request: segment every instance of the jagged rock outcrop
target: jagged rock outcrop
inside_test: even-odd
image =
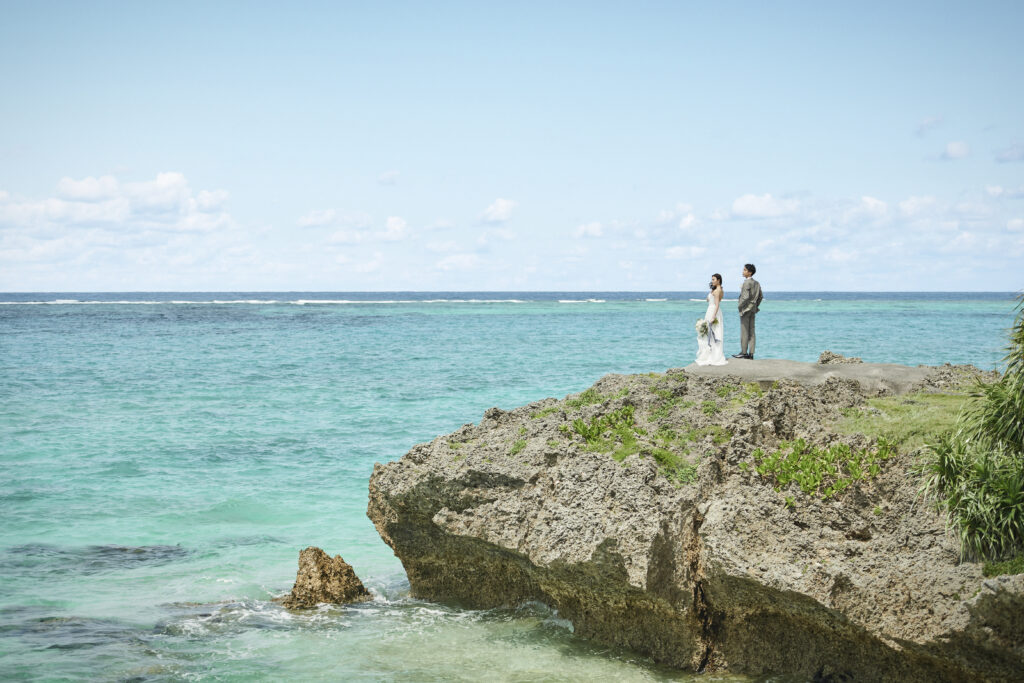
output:
[[[859,364],[864,362],[861,357],[848,357],[826,350],[819,355],[818,364]]]
[[[481,608],[539,600],[557,609],[580,636],[632,648],[679,668],[758,674],[791,673],[821,680],[900,681],[1020,680],[1024,665],[1024,575],[984,580],[979,564],[959,562],[957,542],[946,532],[944,519],[917,499],[912,454],[903,453],[887,461],[876,478],[858,481],[831,500],[801,494],[795,483],[779,491],[754,469],[754,454],[778,448],[783,440],[802,438],[813,444],[871,448],[870,438],[831,429],[845,412],[864,410],[865,392],[890,393],[891,387],[878,385],[866,363],[864,383],[829,375],[816,384],[765,380],[744,384],[736,379],[674,369],[664,374],[605,377],[588,391],[562,401],[547,399],[510,411],[488,409],[481,422],[412,448],[401,460],[376,467],[370,481],[369,517],[404,565],[416,597],[453,600]],[[919,372],[916,389],[935,389],[928,372]],[[752,373],[758,360],[742,363]]]
[[[283,599],[282,604],[289,608],[311,608],[320,603],[353,603],[369,600],[373,597],[365,588],[350,565],[345,562],[340,555],[332,557],[318,547],[308,547],[300,552],[298,573],[291,593]]]

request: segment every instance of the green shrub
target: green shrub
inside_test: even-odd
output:
[[[527,442],[525,439],[520,439],[515,442],[512,446],[509,451],[509,455],[515,455],[519,453],[526,448]]]
[[[837,495],[857,481],[875,477],[880,473],[883,462],[896,454],[896,447],[881,439],[875,449],[853,449],[845,444],[835,444],[827,448],[823,448],[809,444],[802,438],[789,442],[783,442],[777,450],[768,455],[761,449],[755,450],[753,454],[757,472],[763,477],[774,481],[778,490],[795,481],[805,495],[820,495],[826,499]]]
[[[707,400],[702,402],[701,407],[705,415],[711,416],[717,413],[719,409],[715,401],[711,400]]]
[[[531,419],[540,419],[556,412],[560,409],[558,405],[553,405],[541,409],[531,414]]]
[[[653,457],[658,464],[661,472],[671,481],[677,484],[684,484],[692,481],[696,473],[696,466],[667,447],[678,436],[670,429],[661,429],[655,435],[655,440],[661,440],[666,447],[644,446],[639,437],[648,437],[648,432],[635,424],[635,407],[630,405],[620,408],[605,415],[596,417],[589,422],[579,418],[573,421],[571,431],[581,436],[586,443],[586,450],[609,453],[614,460],[621,462],[631,455],[639,453]]]
[[[1006,371],[998,381],[990,383],[978,382],[954,429],[942,435],[931,444],[921,469],[923,474],[922,493],[947,513],[949,522],[958,532],[963,558],[998,560],[1020,555],[1024,550],[1024,296],[1021,296],[1005,359]]]
[[[601,404],[607,399],[592,387],[579,394],[576,398],[565,400],[567,406],[574,408],[591,405]]]
[[[697,466],[668,449],[654,447],[649,452],[659,465],[660,471],[671,481],[678,484],[686,484],[696,480]]]
[[[736,391],[737,387],[729,385],[724,385],[717,388],[715,393],[720,397],[723,398],[727,397],[735,391]]]
[[[668,418],[673,409],[685,410],[694,404],[680,396],[673,397],[669,391],[668,396],[663,398],[663,402],[655,409],[650,414],[650,419],[654,421],[664,420]]]
[[[732,399],[730,402],[733,407],[738,407],[744,405],[752,399],[761,397],[764,393],[759,383],[757,382],[752,382],[744,385],[742,393]]]

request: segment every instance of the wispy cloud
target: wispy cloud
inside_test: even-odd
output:
[[[970,147],[966,142],[960,141],[954,141],[946,144],[945,149],[939,157],[944,160],[957,160],[965,158],[970,155]]]
[[[916,127],[916,134],[920,137],[924,137],[929,131],[943,123],[943,117],[939,116],[930,116],[921,120]]]
[[[993,186],[986,186],[985,190],[987,195],[994,198],[998,198],[1002,197],[1014,199],[1024,198],[1024,185],[1013,188],[1004,188],[1003,186],[995,185]]]
[[[683,203],[679,203],[672,210],[663,210],[658,213],[655,220],[655,226],[668,226],[673,224],[680,230],[687,231],[697,225],[699,221],[696,216],[692,205]]]
[[[767,193],[763,195],[746,194],[739,197],[732,203],[732,216],[742,218],[772,218],[790,215],[796,213],[800,207],[800,202],[795,199],[779,199]]]
[[[912,196],[899,202],[898,206],[902,214],[907,217],[916,217],[930,210],[936,205],[936,201],[935,197],[929,196]]]
[[[323,210],[313,210],[298,219],[297,224],[301,227],[315,227],[333,224],[337,221],[338,215],[336,209],[327,209]]]
[[[666,258],[673,260],[686,259],[692,259],[702,256],[707,252],[707,248],[696,246],[673,246],[666,250],[665,254]]]
[[[603,225],[599,222],[589,222],[591,223],[581,224],[574,230],[573,235],[577,238],[598,238],[603,236]]]
[[[513,209],[517,206],[517,202],[509,199],[498,198],[482,212],[480,219],[484,224],[502,224],[510,220]]]
[[[378,176],[377,181],[380,185],[389,186],[396,186],[399,178],[399,172],[395,170],[390,170],[382,173]]]
[[[461,271],[477,269],[482,265],[482,259],[478,254],[472,253],[459,253],[452,254],[442,259],[435,264],[435,268],[442,271]]]
[[[403,218],[396,216],[389,216],[385,223],[385,230],[382,236],[383,239],[389,241],[395,241],[403,239],[406,235],[406,230],[408,226],[407,222]]]
[[[1024,161],[1024,144],[1014,144],[996,152],[995,160],[1000,163],[1020,162]]]

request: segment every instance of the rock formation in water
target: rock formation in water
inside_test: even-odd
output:
[[[783,486],[758,472],[758,462],[796,438],[825,449],[840,444],[854,453],[881,453],[874,441],[860,434],[840,434],[831,427],[845,415],[871,412],[864,395],[934,389],[952,375],[971,374],[962,368],[945,370],[849,365],[850,377],[900,376],[902,383],[890,386],[837,376],[831,366],[806,364],[819,380],[746,382],[720,372],[759,373],[756,360],[709,370],[671,370],[664,374],[604,377],[589,390],[561,401],[549,398],[508,412],[492,407],[480,422],[413,448],[399,461],[374,467],[367,515],[405,566],[414,595],[484,608],[539,600],[557,609],[581,636],[634,649],[677,667],[699,671],[726,670],[746,674],[789,673],[825,680],[908,681],[1020,680],[1024,671],[1024,575],[983,578],[980,564],[959,562],[957,541],[946,532],[944,519],[918,499],[912,454],[901,453],[878,463],[877,476],[853,481],[833,495],[803,495],[796,482]]]
[[[320,603],[350,603],[366,601],[372,598],[350,566],[338,554],[332,558],[320,548],[308,547],[300,552],[298,573],[292,591],[281,603],[287,608],[311,608]]]

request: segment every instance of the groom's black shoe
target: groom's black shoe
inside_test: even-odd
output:
[[[739,353],[735,354],[731,357],[735,358],[740,359],[747,359],[749,356],[747,354]]]

